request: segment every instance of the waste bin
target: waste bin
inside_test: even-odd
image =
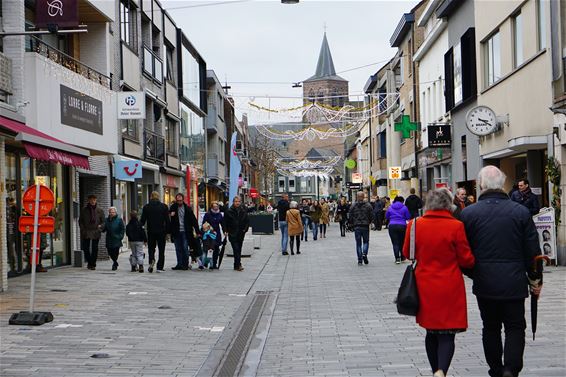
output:
[[[83,266],[83,251],[81,250],[75,250],[73,251],[74,255],[74,262],[73,266],[76,267],[82,268]]]

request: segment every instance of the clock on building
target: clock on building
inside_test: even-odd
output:
[[[468,111],[466,118],[466,124],[468,129],[474,134],[480,136],[484,136],[494,132],[497,128],[497,121],[495,112],[490,108],[486,106],[478,106]]]

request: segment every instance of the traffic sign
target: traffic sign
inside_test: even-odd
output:
[[[53,233],[55,228],[55,218],[51,216],[47,216],[45,217],[39,217],[38,222],[38,233]],[[19,219],[19,228],[18,228],[21,233],[32,233],[34,226],[34,216],[21,216]]]
[[[40,189],[39,196],[39,216],[44,216],[48,214],[53,209],[55,200],[54,199],[54,194],[47,186],[39,185]],[[24,193],[23,198],[23,207],[26,212],[31,215],[34,215],[35,210],[36,190],[37,185],[33,185],[28,188]]]

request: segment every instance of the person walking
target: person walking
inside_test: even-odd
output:
[[[430,365],[435,377],[443,377],[447,374],[455,349],[455,335],[466,330],[468,326],[466,292],[461,269],[472,269],[475,260],[467,240],[463,224],[452,216],[452,194],[444,188],[428,192],[424,216],[410,221],[408,228],[415,222],[415,257],[417,264],[415,276],[419,298],[419,309],[415,321],[426,330],[425,347]],[[406,259],[410,257],[410,231],[408,231],[404,239],[403,253]]]
[[[388,221],[388,229],[393,248],[394,255],[396,264],[400,264],[405,259],[402,254],[402,249],[406,231],[407,222],[410,218],[410,214],[407,208],[404,204],[404,198],[401,196],[396,196],[393,201],[393,202],[386,212],[386,218]]]
[[[175,247],[177,260],[177,264],[171,269],[176,270],[189,270],[189,246],[194,247],[195,241],[195,233],[198,237],[200,233],[198,222],[191,207],[188,206],[184,201],[184,194],[178,193],[175,197],[175,202],[169,209],[170,218],[171,234]]]
[[[384,205],[383,200],[378,197],[377,197],[375,202],[374,204],[373,211],[375,230],[381,231],[382,229],[382,225],[383,213]]]
[[[247,211],[241,205],[241,200],[239,196],[233,198],[233,204],[226,213],[224,219],[224,226],[233,250],[234,260],[234,270],[239,271],[243,271],[244,269],[241,264],[241,255],[244,238],[249,228],[249,221]]]
[[[128,238],[129,247],[131,251],[130,261],[131,267],[131,272],[137,271],[143,274],[144,270],[144,251],[143,253],[144,244],[147,244],[147,236],[138,218],[138,215],[136,211],[130,211],[130,220],[126,227],[126,235]]]
[[[303,233],[301,236],[301,241],[304,239],[305,242],[308,242],[308,232],[310,225],[311,221],[310,214],[310,206],[307,200],[308,199],[302,199],[302,203],[299,209],[301,216],[303,227]]]
[[[157,264],[157,270],[162,272],[164,268],[165,254],[166,234],[170,232],[170,219],[168,206],[160,201],[160,194],[155,191],[151,193],[151,200],[142,208],[141,225],[146,226],[148,241],[148,245],[149,263],[148,272],[152,273],[155,265],[155,250],[157,245],[159,257]]]
[[[294,255],[294,244],[296,243],[297,254],[301,254],[300,249],[300,237],[304,231],[304,227],[303,223],[301,219],[301,214],[297,207],[298,205],[296,201],[291,201],[290,208],[287,212],[286,219],[288,226],[290,241],[290,247],[291,255]]]
[[[218,259],[220,250],[220,246],[223,242],[222,237],[222,233],[221,229],[224,218],[224,214],[220,210],[218,202],[213,202],[209,211],[204,215],[203,219],[203,223],[208,223],[213,229],[216,234],[216,239],[215,246],[213,250],[212,263],[211,269],[217,269],[218,263]]]
[[[336,210],[335,221],[339,222],[340,227],[340,231],[341,237],[345,237],[346,230],[346,226],[348,219],[348,215],[350,208],[350,207],[347,202],[345,197],[341,197],[340,201],[337,206]]]
[[[386,216],[386,214],[388,210],[391,205],[391,200],[390,198],[386,196],[384,199],[384,208],[382,212],[382,215],[383,223],[386,229],[388,229],[389,221]]]
[[[532,192],[528,179],[523,179],[518,181],[517,186],[518,189],[510,195],[511,200],[524,206],[530,211],[531,217],[539,213],[540,207],[537,195]]]
[[[465,208],[469,205],[466,194],[466,189],[462,187],[461,187],[456,190],[456,194],[453,202],[456,207],[453,213],[453,215],[456,219],[460,220],[460,216],[464,208]]]
[[[532,213],[526,206],[511,200],[503,189],[506,177],[504,173],[494,166],[486,166],[480,170],[477,181],[481,193],[477,203],[464,209],[461,216],[472,251],[476,261],[473,273],[473,292],[476,296],[483,325],[482,337],[484,352],[489,369],[489,375],[493,377],[517,377],[522,370],[525,344],[525,300],[529,294],[529,285],[532,296],[538,296],[542,288],[542,274],[532,271],[535,256],[541,255],[537,230],[532,219]],[[504,346],[502,342],[501,332],[503,326],[505,331]]]
[[[316,241],[317,239],[318,233],[318,229],[320,222],[320,221],[322,214],[322,209],[318,201],[315,200],[312,205],[310,209],[310,214],[313,226],[312,225],[313,236],[313,240]]]
[[[330,208],[328,203],[324,198],[322,199],[321,200],[321,212],[322,210],[320,221],[320,232],[321,238],[326,238],[327,225],[328,227],[330,220]]]
[[[283,255],[288,255],[287,249],[288,243],[288,225],[286,221],[286,213],[289,208],[289,197],[287,193],[283,193],[282,198],[278,203],[276,208],[278,213],[279,223],[279,229],[281,233],[281,250]]]
[[[104,211],[97,206],[97,197],[94,195],[88,195],[88,203],[81,212],[79,218],[79,224],[81,240],[81,245],[87,264],[87,268],[91,270],[95,270],[98,253],[98,246],[101,235],[101,231],[105,221]]]
[[[409,211],[411,218],[412,219],[419,216],[419,210],[423,207],[423,203],[420,197],[416,195],[416,191],[414,187],[410,189],[410,194],[405,201],[405,205]]]
[[[350,208],[348,219],[351,226],[353,227],[355,236],[358,265],[362,265],[362,260],[365,265],[369,263],[367,255],[369,248],[369,234],[370,226],[373,220],[373,209],[370,203],[365,201],[365,194],[363,191],[359,191],[356,196],[356,203]]]
[[[114,272],[119,267],[118,260],[120,249],[123,245],[122,242],[125,232],[125,226],[123,220],[118,216],[116,207],[110,207],[108,210],[108,216],[105,221],[102,231],[106,233],[106,246],[108,254],[113,262],[112,269]]]

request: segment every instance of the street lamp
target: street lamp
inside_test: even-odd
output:
[[[299,3],[299,0],[281,0],[281,3],[284,4],[295,4]]]

